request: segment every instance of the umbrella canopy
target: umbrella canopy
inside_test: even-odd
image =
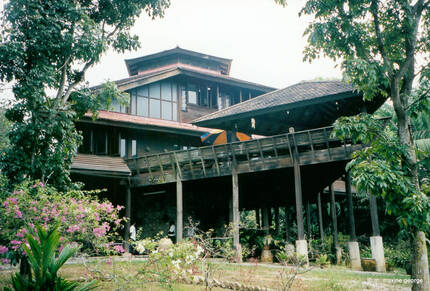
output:
[[[201,139],[203,143],[212,145],[225,144],[230,142],[241,141],[246,141],[251,139],[251,136],[241,132],[232,132],[230,131],[221,130],[213,132],[208,132],[201,136]]]

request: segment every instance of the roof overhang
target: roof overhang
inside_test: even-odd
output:
[[[211,128],[200,127],[190,124],[151,118],[149,118],[133,115],[122,113],[106,111],[100,110],[97,119],[93,121],[91,113],[87,113],[84,118],[79,120],[80,123],[95,124],[120,127],[140,130],[144,130],[191,136],[200,137],[203,133],[215,131]]]
[[[85,154],[77,154],[73,161],[71,168],[71,173],[79,174],[84,175],[106,177],[112,177],[123,178],[131,176],[131,172],[126,163],[123,159],[119,157],[101,156]]]

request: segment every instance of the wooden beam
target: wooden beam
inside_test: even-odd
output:
[[[350,241],[357,241],[357,239],[355,229],[355,221],[354,216],[353,203],[351,187],[351,180],[349,172],[347,172],[345,176],[345,191],[347,195],[348,203],[348,211],[349,231]]]
[[[337,220],[336,211],[335,199],[333,183],[329,186],[330,196],[330,207],[332,220],[333,232],[334,241],[335,247],[339,247],[338,236]]]
[[[242,261],[240,241],[239,238],[240,216],[239,209],[239,189],[238,176],[236,168],[236,165],[233,165],[232,170],[232,193],[233,215],[233,244],[236,251],[236,259],[237,263]]]
[[[257,228],[260,228],[261,226],[260,211],[260,209],[258,208],[256,209],[255,210],[256,216],[256,220]]]
[[[371,217],[372,229],[373,236],[380,236],[379,223],[378,215],[377,210],[377,204],[376,197],[373,195],[369,194],[369,205]]]
[[[176,214],[177,218],[176,225],[176,242],[178,242],[182,240],[183,236],[183,192],[182,181],[178,171],[177,170],[176,183],[176,195],[177,209]]]
[[[318,213],[319,223],[320,237],[322,241],[324,238],[324,234],[323,221],[322,212],[321,197],[321,193],[319,192],[317,196],[318,202]]]

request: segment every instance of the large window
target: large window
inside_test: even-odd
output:
[[[147,117],[158,118],[177,121],[177,92],[176,83],[169,81],[161,81],[163,82],[154,83],[134,89],[129,92],[131,96],[131,114]]]

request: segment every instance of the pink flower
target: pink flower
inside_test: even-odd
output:
[[[23,242],[22,241],[12,240],[9,242],[13,245],[19,245]]]
[[[114,221],[115,225],[119,225],[121,221],[121,219],[117,219]]]
[[[17,199],[14,197],[13,197],[9,198],[9,199],[11,203],[16,205],[17,203]]]
[[[124,208],[123,206],[117,205],[116,209],[119,211]]]
[[[38,186],[43,187],[45,186],[45,184],[41,182],[40,183],[39,181]]]
[[[15,218],[22,218],[22,216],[23,216],[21,211],[19,209],[15,209],[15,215],[16,213]]]
[[[6,258],[2,258],[1,261],[3,264],[8,264],[9,262],[10,261]]]
[[[104,229],[100,228],[95,228],[94,227],[93,232],[96,237],[100,237],[104,235],[105,232]]]
[[[115,245],[114,247],[114,251],[115,251],[119,253],[124,253],[125,251],[125,250],[122,245]]]
[[[7,200],[3,203],[3,205],[5,208],[8,207],[9,203]]]
[[[18,232],[17,235],[18,237],[23,238],[24,236],[24,234],[20,232]]]
[[[33,230],[35,226],[33,223],[29,223],[29,225]]]
[[[8,250],[9,249],[5,246],[0,246],[0,254],[3,254],[7,252]]]

